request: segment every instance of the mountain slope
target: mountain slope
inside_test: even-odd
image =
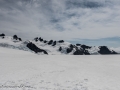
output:
[[[27,48],[23,41],[19,38],[18,39],[16,38],[14,36],[15,36],[17,35],[14,35],[12,38],[11,36],[0,36],[0,47],[3,47],[17,49],[26,51],[30,51],[29,48]]]
[[[104,54],[102,55],[107,54],[117,54],[117,52],[115,52],[115,51],[111,49],[106,46],[100,46],[98,47],[94,46],[90,46],[78,44],[74,45],[68,42],[66,42],[63,40],[55,41],[51,40],[49,41],[45,40],[40,37],[41,38],[36,37],[34,40],[22,41],[23,40],[16,35],[12,36],[14,37],[6,36],[3,34],[1,34],[0,37],[0,45],[1,47],[5,47],[17,49],[28,51],[32,51],[38,54],[42,54],[55,55],[89,55]]]

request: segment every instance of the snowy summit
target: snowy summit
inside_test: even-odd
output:
[[[63,40],[56,41],[54,40],[44,40],[43,38],[39,37],[37,37],[32,40],[22,41],[23,40],[16,35],[12,36],[14,37],[9,36],[5,36],[5,34],[0,34],[0,46],[3,47],[11,48],[16,49],[23,50],[27,51],[34,52],[37,54],[44,55],[42,54],[51,55],[98,55],[102,54],[100,55],[114,54],[118,54],[118,51],[113,50],[109,48],[106,46],[98,46],[100,47],[95,46],[91,46],[83,45],[78,43],[75,45],[68,42],[66,42]]]

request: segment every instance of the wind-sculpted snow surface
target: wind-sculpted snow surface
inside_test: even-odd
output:
[[[6,36],[4,34],[0,34],[0,46],[3,47],[11,48],[16,49],[23,50],[27,51],[34,52],[41,55],[45,54],[48,55],[89,55],[104,54],[102,55],[107,54],[118,54],[117,52],[111,49],[106,46],[100,46],[98,47],[94,46],[90,46],[79,44],[74,45],[68,42],[66,42],[63,40],[56,41],[52,40],[48,41],[43,39],[44,38],[38,37],[37,37],[33,40],[25,41],[21,41],[23,40],[16,35],[12,36],[14,37]]]
[[[118,55],[109,55],[104,56],[100,55],[82,56],[64,55],[46,55],[48,56],[41,55],[37,55],[30,52],[19,50],[4,48],[0,47],[0,90],[120,90],[120,59],[119,61],[120,56]]]

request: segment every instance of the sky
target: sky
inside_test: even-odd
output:
[[[16,34],[23,39],[32,39],[36,37],[41,37],[48,40],[52,39],[55,40],[59,40],[64,39],[62,40],[68,41],[72,43],[78,43],[90,45],[104,45],[112,47],[120,47],[120,29],[119,31],[120,23],[120,0],[0,0],[0,33],[4,33],[7,35],[12,35]]]

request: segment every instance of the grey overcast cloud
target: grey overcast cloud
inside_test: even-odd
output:
[[[0,32],[8,35],[12,35],[16,34],[23,38],[24,39],[32,39],[37,36],[40,36],[46,39],[52,39],[56,40],[63,39],[70,42],[74,43],[78,42],[79,43],[91,45],[106,45],[110,46],[119,47],[120,45],[120,16],[120,0],[0,0]]]

